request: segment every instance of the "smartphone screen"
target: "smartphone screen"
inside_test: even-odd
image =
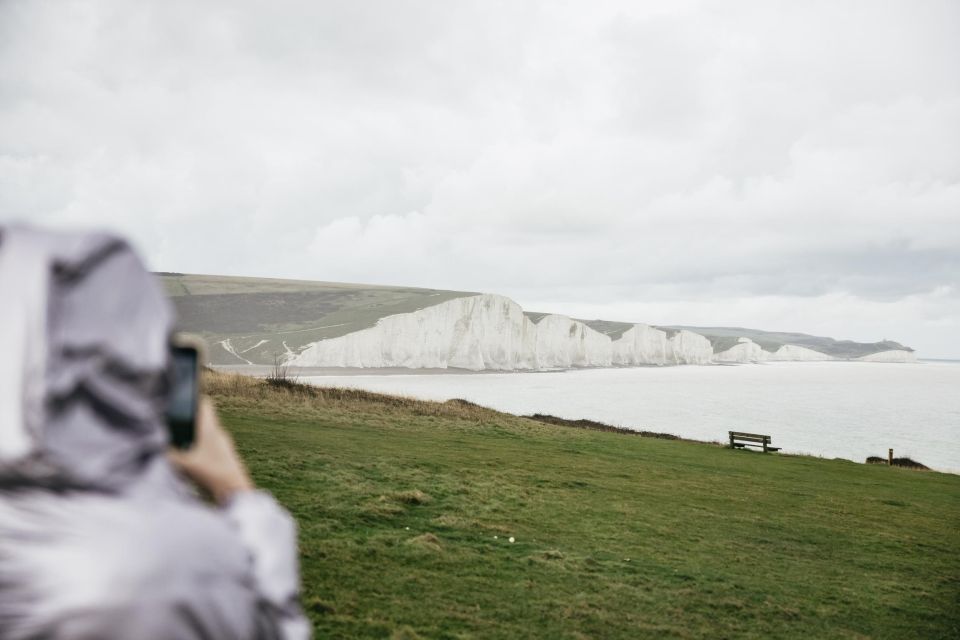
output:
[[[193,444],[198,405],[198,350],[192,346],[174,345],[171,350],[173,373],[173,385],[167,410],[167,421],[169,426],[171,445],[181,449],[187,449]]]

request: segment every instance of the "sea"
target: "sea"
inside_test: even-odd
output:
[[[570,419],[584,418],[626,428],[668,433],[686,438],[709,441],[726,441],[729,430],[768,434],[784,452],[864,462],[868,456],[886,457],[892,447],[895,457],[908,457],[938,471],[960,473],[960,361],[922,361],[908,364],[853,362],[787,362],[733,365],[580,369],[542,372],[401,374],[397,375],[326,375],[302,377],[301,381],[322,386],[349,387],[432,400],[464,399],[487,407],[519,415],[542,413]]]

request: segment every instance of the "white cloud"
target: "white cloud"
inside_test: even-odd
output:
[[[9,0],[0,6],[0,220],[27,219],[54,225],[102,225],[130,234],[157,269],[391,283],[503,292],[531,305],[665,323],[741,324],[867,339],[886,337],[918,345],[930,355],[954,355],[960,293],[960,77],[957,73],[959,8],[949,1],[767,3],[613,2],[320,3],[52,1]]]

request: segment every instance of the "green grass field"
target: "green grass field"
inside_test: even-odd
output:
[[[543,424],[459,402],[430,403],[351,391],[273,388],[262,382],[219,374],[206,381],[255,478],[295,514],[300,526],[304,606],[320,637],[357,638],[772,638],[960,638],[960,476],[838,461],[730,450],[719,446],[583,430]]]

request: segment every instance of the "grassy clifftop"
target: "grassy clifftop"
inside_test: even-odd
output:
[[[273,492],[298,517],[306,608],[320,637],[475,638],[957,637],[960,629],[960,477],[840,461],[735,451],[707,444],[639,437],[549,425],[459,402],[430,403],[357,391],[274,387],[263,381],[215,373],[206,380],[258,483]]]
[[[373,326],[380,317],[410,312],[469,294],[465,292],[342,283],[167,273],[159,273],[158,277],[176,307],[180,329],[202,335],[208,343],[210,361],[215,364],[273,364],[275,357],[318,340],[336,337]]]

